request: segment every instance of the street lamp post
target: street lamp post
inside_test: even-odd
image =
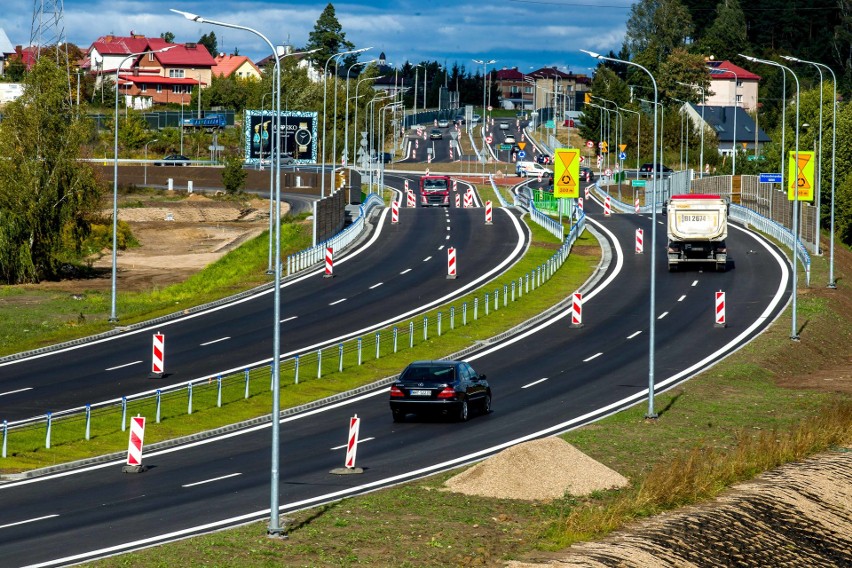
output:
[[[656,106],[658,99],[658,93],[656,81],[650,71],[641,65],[634,62],[607,57],[590,51],[580,50],[599,60],[607,60],[637,67],[646,73],[652,81],[654,92],[655,113],[654,117],[653,156],[654,170],[651,175],[653,185],[652,200],[652,218],[650,267],[651,277],[649,302],[650,306],[649,313],[649,370],[648,377],[649,403],[646,418],[655,419],[659,416],[654,412],[654,372],[655,350],[655,293],[656,275],[655,268],[656,264],[657,204],[657,147],[656,143],[657,137],[657,127]]]
[[[114,125],[114,168],[113,191],[113,216],[112,239],[111,294],[111,305],[110,314],[108,321],[114,323],[118,321],[116,310],[117,263],[117,202],[118,170],[118,136],[119,122],[118,110],[119,92],[118,88],[119,84],[119,74],[124,63],[131,59],[152,53],[160,53],[171,49],[176,46],[170,46],[156,50],[151,50],[130,54],[123,58],[116,67],[115,78],[115,102]]]
[[[386,128],[385,125],[385,111],[390,111],[395,112],[402,103],[398,101],[393,103],[383,106],[381,110],[380,122],[381,126],[380,137],[381,141],[380,146],[382,151],[381,156],[379,174],[379,185],[378,192],[380,196],[382,195],[384,186],[384,168],[385,170],[383,155],[384,157],[385,137]]]
[[[830,255],[828,288],[836,289],[836,283],[834,277],[834,234],[835,230],[834,226],[835,208],[835,187],[836,123],[837,95],[836,88],[837,82],[835,74],[831,68],[824,64],[800,59],[788,56],[781,56],[785,59],[795,62],[808,63],[817,66],[818,69],[823,67],[831,73],[833,84],[832,113],[832,170],[830,224]],[[821,84],[821,98],[820,111],[822,114],[822,82]],[[821,154],[821,136],[822,126],[820,126],[820,156]],[[822,162],[820,157],[820,169]],[[819,75],[822,81],[822,74]],[[816,215],[819,216],[819,210]]]
[[[352,163],[355,163],[357,156],[357,138],[358,116],[358,106],[356,103],[355,108],[353,142],[353,148]],[[375,77],[366,77],[359,80],[356,85],[355,99],[357,100],[359,97],[358,93],[360,85],[363,81],[371,80],[375,81],[384,77],[383,75]],[[365,130],[366,128],[366,119],[365,121]]]
[[[705,91],[704,87],[697,85],[691,85],[687,83],[677,82],[679,84],[685,86],[698,88],[701,92],[702,97],[701,118],[701,128],[700,137],[701,141],[700,152],[699,177],[703,179],[704,171],[704,135],[705,125],[704,118],[705,96]]]
[[[795,136],[795,170],[790,174],[795,176],[797,182],[793,184],[794,190],[794,204],[792,230],[793,234],[793,244],[791,248],[792,272],[792,297],[791,340],[798,341],[799,337],[797,327],[797,264],[799,237],[798,232],[799,203],[798,188],[798,178],[800,169],[799,162],[800,93],[800,85],[797,75],[788,67],[774,61],[761,59],[750,56],[738,54],[749,61],[766,64],[778,67],[792,75],[796,83],[796,113]]]
[[[321,198],[325,197],[325,158],[325,152],[327,104],[327,87],[328,65],[331,60],[339,56],[363,52],[372,48],[360,48],[360,49],[345,51],[334,54],[328,58],[324,66],[323,83],[324,87],[323,108],[322,148],[321,167],[320,171],[321,179]],[[335,84],[335,122],[336,120],[336,104],[337,100],[336,93],[336,81]],[[332,171],[334,170],[335,158],[336,157],[332,156],[333,160],[332,165]],[[336,143],[336,125],[334,125],[335,137],[335,145]],[[333,152],[336,151],[333,147]]]
[[[269,47],[275,60],[274,93],[273,97],[276,111],[273,123],[276,127],[272,130],[278,133],[273,144],[275,150],[272,159],[276,172],[275,193],[275,202],[276,210],[275,269],[273,295],[274,300],[273,315],[273,351],[271,371],[272,379],[271,460],[270,473],[270,521],[267,531],[268,536],[286,538],[286,534],[280,524],[279,513],[280,433],[280,317],[281,308],[280,301],[281,265],[280,256],[280,204],[281,200],[280,165],[280,84],[280,61],[276,48],[267,37],[255,29],[235,24],[206,19],[198,15],[171,9],[191,21],[210,24],[249,32],[261,38]]]
[[[487,61],[483,60],[473,59],[472,61],[483,66],[483,96],[482,117],[482,121],[481,125],[483,142],[481,162],[482,166],[483,176],[485,171],[486,153],[485,155],[486,147],[485,139],[486,133],[485,127],[486,121],[486,104],[487,88],[486,84],[487,70],[487,65],[495,63],[497,61],[493,59]]]
[[[344,162],[344,166],[348,165],[348,143],[349,109],[349,86],[350,82],[349,78],[349,74],[353,68],[360,65],[364,65],[375,62],[377,60],[373,59],[368,61],[355,63],[348,68],[346,78],[346,94],[345,117],[344,148]],[[356,88],[357,90],[357,83]]]
[[[144,147],[145,151],[145,163],[144,168],[143,185],[147,187],[147,179],[148,149],[148,145],[154,142],[158,142],[157,138],[145,143]]]
[[[712,76],[712,74],[716,74],[729,73],[735,76],[734,91],[734,118],[733,131],[732,154],[732,176],[736,176],[736,161],[737,149],[736,145],[738,104],[737,99],[737,88],[739,81],[737,73],[729,69],[720,69],[712,67],[708,67]]]
[[[637,158],[636,176],[637,180],[639,176],[640,162],[640,158],[639,154],[641,135],[641,112],[625,108],[622,108],[624,111],[636,114],[638,119],[637,134],[637,153],[636,160]]]

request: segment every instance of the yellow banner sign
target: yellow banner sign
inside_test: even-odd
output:
[[[798,200],[810,201],[814,200],[814,151],[789,152],[788,181],[788,200],[793,201],[798,197]]]
[[[561,198],[575,198],[579,197],[579,182],[580,150],[573,148],[561,148],[555,150],[554,161],[554,197]]]

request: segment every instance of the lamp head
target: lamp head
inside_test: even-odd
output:
[[[791,62],[795,62],[799,63],[803,61],[798,58],[792,56],[782,55],[781,54],[781,58]]]
[[[595,52],[593,52],[588,50],[580,49],[580,51],[585,53],[596,59],[600,59],[601,55]]]
[[[741,57],[742,57],[748,61],[753,62],[757,62],[757,58],[750,56],[742,54],[737,54]]]
[[[201,16],[187,12],[174,9],[169,10],[173,12],[181,15],[185,17],[186,19],[200,23],[204,23],[204,19]]]

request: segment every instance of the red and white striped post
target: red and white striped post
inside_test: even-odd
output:
[[[162,378],[164,374],[164,335],[158,332],[153,335],[152,358],[152,363],[151,378]]]
[[[392,204],[392,224],[398,224],[399,220],[399,202],[397,201],[393,201]]]
[[[584,188],[584,196],[587,201],[590,197],[590,191],[589,186],[588,186]]]
[[[543,173],[541,172],[540,171],[537,177],[537,181],[540,183],[541,182],[543,177]]]
[[[455,206],[456,208],[460,208],[461,205],[460,200],[460,196],[457,192],[455,195]]]
[[[643,254],[644,250],[643,237],[643,231],[641,228],[637,228],[635,232],[635,254]]]
[[[326,247],[325,254],[325,267],[324,278],[329,278],[333,277],[333,247]]]
[[[359,435],[360,421],[357,414],[350,418],[346,457],[345,462],[345,467],[349,469],[354,469]]]
[[[725,302],[725,292],[721,291],[721,290],[715,293],[715,327],[726,327]]]
[[[458,184],[457,180],[454,179],[453,181],[452,190],[454,191],[458,191]]]
[[[571,327],[575,328],[583,326],[582,321],[582,294],[578,292],[574,292],[572,296],[571,321]]]
[[[492,223],[492,202],[490,201],[486,201],[485,206],[485,224],[487,225],[491,225]]]
[[[410,180],[406,179],[404,181],[404,189],[407,193],[409,190],[409,181]]]
[[[448,263],[447,267],[448,271],[447,275],[447,279],[456,279],[457,275],[456,253],[456,249],[454,247],[450,247],[447,249],[448,253]]]
[[[577,206],[580,211],[583,211],[584,209],[584,200],[582,197],[578,197],[577,200]]]
[[[449,150],[449,159],[453,160],[454,158],[453,150],[452,147]]]
[[[465,193],[464,198],[464,208],[468,208],[472,207],[472,192],[469,190]]]
[[[636,197],[634,201],[634,203],[635,213],[638,214],[640,213],[640,201],[638,197]]]
[[[144,471],[148,468],[142,465],[142,451],[144,438],[145,424],[145,418],[139,416],[130,418],[130,430],[128,448],[126,463],[121,470],[125,473],[139,473]]]
[[[407,207],[412,208],[416,207],[415,197],[413,191],[409,190],[406,190],[407,202]]]
[[[610,196],[606,196],[604,204],[604,215],[608,217],[609,216],[611,215],[611,200]]]

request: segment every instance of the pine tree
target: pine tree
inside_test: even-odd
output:
[[[723,0],[717,7],[717,16],[712,24],[707,30],[705,36],[700,42],[705,54],[712,55],[718,60],[731,60],[739,53],[750,53],[745,16],[738,0]]]
[[[319,16],[312,32],[310,32],[306,50],[319,49],[310,58],[316,69],[324,70],[327,61],[329,72],[336,72],[337,67],[346,68],[352,65],[358,59],[354,55],[328,60],[334,55],[342,51],[352,50],[355,45],[347,41],[341,25],[336,17],[334,6],[330,2]]]

